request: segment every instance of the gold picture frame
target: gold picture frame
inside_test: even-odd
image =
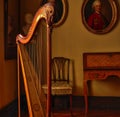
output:
[[[84,0],[82,7],[82,21],[86,28],[91,32],[97,34],[103,34],[107,33],[111,31],[115,25],[118,19],[118,11],[117,4],[115,0]],[[100,19],[102,23],[100,24],[97,23],[99,22],[96,17],[98,16],[92,16],[94,13],[95,4],[98,4],[100,2],[101,4],[101,8],[100,8],[102,16],[102,18],[103,16],[105,20],[106,18],[106,22],[104,24],[103,20]],[[92,18],[94,17],[97,19]],[[92,25],[97,24],[94,26]],[[99,16],[98,17],[99,19]]]
[[[4,23],[4,40],[5,56],[5,60],[12,59],[16,59],[17,55],[17,50],[16,41],[16,37],[19,31],[18,32],[19,28],[19,0],[5,0],[4,3],[4,20],[5,18]]]
[[[68,1],[66,0],[55,0],[55,5],[56,3],[55,7],[55,11],[56,9],[55,13],[56,11],[55,18],[54,22],[53,27],[57,27],[63,24],[65,21],[67,17],[68,13]]]

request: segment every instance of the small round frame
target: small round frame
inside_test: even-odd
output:
[[[56,15],[54,21],[53,27],[57,27],[63,24],[67,17],[68,11],[68,1],[66,0],[55,0],[56,4],[55,2],[56,6],[55,5],[56,9]]]
[[[84,0],[82,8],[82,19],[83,23],[88,30],[93,33],[98,34],[104,34],[110,32],[112,30],[116,23],[118,18],[118,11],[117,6],[115,0],[100,0],[101,4],[102,4],[101,9],[102,17],[103,15],[105,19],[106,17],[107,22],[105,26],[103,27],[101,26],[104,24],[102,23],[98,25],[96,25],[95,29],[93,25],[94,24],[97,22],[98,24],[97,20],[98,20],[97,18],[92,21],[93,17],[92,19],[91,17],[91,21],[89,21],[90,18],[89,18],[94,12],[93,5],[95,5],[95,1],[99,1],[97,0]],[[97,27],[101,27],[103,28],[99,28]],[[90,23],[88,22],[91,22],[91,26]]]

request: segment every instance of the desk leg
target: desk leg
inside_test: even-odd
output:
[[[85,105],[85,114],[87,114],[88,110],[88,96],[87,98],[88,91],[87,80],[84,80],[84,93]]]

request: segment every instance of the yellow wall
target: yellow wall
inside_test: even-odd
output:
[[[4,20],[5,22],[4,17],[4,0],[0,0],[0,16],[1,14],[0,23],[0,109],[7,105],[11,102],[17,98],[17,66],[16,61],[17,63],[16,59],[10,60],[5,60],[4,57]],[[39,7],[39,2],[42,0],[37,0],[37,1],[33,3],[33,1],[31,0],[28,1],[27,3],[23,0],[24,1],[23,5],[27,5],[28,2],[30,6],[26,7],[29,13],[29,9],[30,7],[32,12],[34,10],[32,9],[37,9],[38,5]],[[12,1],[9,3],[13,4]],[[21,7],[22,9],[22,4]]]
[[[85,27],[82,22],[81,13],[81,8],[84,0],[68,0],[69,4],[69,8],[68,15],[67,19],[63,25],[53,30],[52,39],[52,55],[55,56],[64,56],[69,57],[74,60],[75,64],[75,76],[74,78],[75,82],[74,95],[83,95],[83,65],[82,54],[85,52],[113,52],[120,51],[120,40],[119,36],[120,32],[120,25],[118,21],[118,23],[114,29],[110,32],[106,34],[100,35],[94,34],[88,31]],[[4,3],[3,5],[4,0],[0,0],[0,12],[1,16],[0,21],[0,108],[1,108],[8,104],[16,98],[17,94],[17,76],[16,69],[17,67],[16,60],[9,60],[5,61],[4,58],[4,7],[3,9]],[[118,90],[120,90],[119,81],[117,81],[109,80],[104,82],[100,81],[96,81],[92,83],[91,90],[92,95],[105,96],[120,96]],[[36,4],[31,4],[32,7],[29,7],[28,11],[32,11],[30,10],[34,8],[35,5],[35,10],[38,6],[39,1],[37,1]],[[28,3],[33,3],[30,1],[28,1]],[[120,0],[118,0],[119,2],[120,4]]]
[[[120,25],[119,20],[115,28],[110,32],[109,33],[100,35],[94,34],[88,31],[85,27],[82,22],[81,12],[81,8],[84,0],[78,0],[72,1],[74,0],[68,0],[69,2],[69,8],[68,15],[67,19],[63,25],[57,28],[53,29],[52,40],[52,52],[53,56],[64,56],[69,57],[74,60],[75,64],[75,76],[74,81],[75,79],[75,84],[74,95],[83,95],[83,65],[82,54],[85,52],[116,52],[120,51]],[[118,85],[114,85],[114,89],[111,82],[107,83],[109,82],[102,83],[97,81],[91,84],[95,84],[91,86],[92,90],[92,95],[96,95],[103,96],[107,95],[108,96],[120,96],[120,94],[118,91],[120,88],[120,86]],[[117,82],[113,81],[113,85],[114,84]],[[120,0],[117,1],[120,3]]]
[[[0,3],[0,7],[1,5],[0,10],[1,17],[0,20],[0,108],[4,107],[7,104],[14,100],[17,96],[17,84],[16,69],[16,60],[6,60],[5,62],[4,55],[4,7],[3,2],[5,1],[1,0]]]

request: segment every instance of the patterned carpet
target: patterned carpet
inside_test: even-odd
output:
[[[56,113],[58,112],[53,113],[53,117],[120,117],[120,110],[90,110],[87,115],[85,115],[83,110],[78,110],[80,111],[76,110],[78,111],[73,111],[73,112],[72,116],[69,112],[62,112]]]
[[[66,110],[60,111],[54,111],[53,113],[53,117],[84,117],[84,111],[81,109],[73,109],[72,113],[71,115],[70,111]]]
[[[95,110],[97,109],[93,110],[89,110],[88,114],[86,115],[84,114],[84,110],[80,109],[79,110],[77,109],[78,110],[73,110],[73,114],[71,115],[69,111],[56,111],[52,113],[54,114],[50,117],[120,117],[120,110]],[[24,113],[21,117],[27,117],[29,116]],[[0,117],[4,117],[5,116],[0,116]]]
[[[55,113],[54,112],[53,117],[83,117],[85,116],[81,113],[73,113],[72,115],[69,113]]]

